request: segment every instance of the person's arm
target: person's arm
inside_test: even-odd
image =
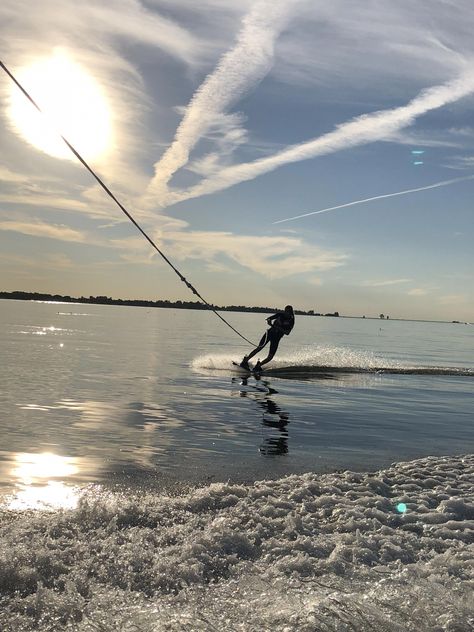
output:
[[[285,329],[283,323],[283,315],[280,311],[267,319],[267,321],[271,326],[272,331],[275,331],[280,333],[283,334],[285,333]]]

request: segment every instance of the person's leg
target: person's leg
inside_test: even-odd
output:
[[[269,341],[268,332],[265,332],[260,341],[258,346],[249,354],[245,356],[241,364],[248,364],[248,360],[250,359],[262,350],[268,342]]]
[[[270,342],[270,346],[268,355],[264,360],[260,362],[260,366],[262,366],[267,363],[271,361],[271,360],[274,356],[278,348],[280,340],[281,340],[281,336],[274,336],[276,337],[271,337]]]

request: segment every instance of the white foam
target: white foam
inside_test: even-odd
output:
[[[319,346],[307,346],[292,354],[281,354],[271,362],[278,366],[328,366],[342,368],[370,368],[385,367],[400,368],[401,364],[366,350],[354,349],[341,346],[321,345]]]
[[[317,376],[324,372],[332,372],[340,374],[388,373],[399,374],[474,376],[474,368],[468,368],[457,366],[429,366],[413,363],[403,362],[377,355],[369,351],[336,346],[310,346],[293,353],[287,354],[279,354],[263,370],[269,375],[291,377],[297,378],[303,376]],[[236,360],[236,354],[208,354],[195,358],[191,363],[190,368],[195,371],[218,375],[223,371],[231,372],[239,371],[233,364]]]
[[[332,346],[304,347],[295,353],[280,353],[271,362],[271,368],[280,368],[290,366],[328,366],[338,368],[362,368],[367,369],[381,367],[401,368],[401,364],[380,356],[368,351],[351,349],[346,347]],[[232,368],[232,362],[238,361],[242,358],[236,354],[208,354],[195,358],[190,366],[195,370],[225,370]]]
[[[207,370],[231,370],[233,362],[240,360],[235,355],[223,354],[205,354],[207,355],[200,356],[194,359],[191,364],[191,369],[196,370],[204,369]]]
[[[215,484],[172,496],[151,490],[118,494],[95,488],[85,491],[76,509],[57,512],[1,513],[0,590],[3,596],[0,611],[0,630],[59,630],[68,622],[73,630],[271,630],[336,631],[357,630],[437,632],[468,632],[474,627],[474,455],[459,457],[433,457],[396,465],[376,473],[307,474],[247,485]]]

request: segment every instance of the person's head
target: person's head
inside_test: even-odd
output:
[[[288,314],[293,314],[293,307],[290,305],[288,305],[286,306],[284,311]]]

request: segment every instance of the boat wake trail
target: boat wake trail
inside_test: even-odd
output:
[[[363,472],[309,473],[247,483],[215,483],[168,495],[154,487],[121,493],[93,487],[86,489],[73,510],[11,513],[0,508],[0,585],[2,589],[0,629],[9,632],[132,630],[143,632],[207,632],[211,630],[404,632],[467,632],[473,629],[474,533],[474,455],[458,455],[395,463],[381,471]]]
[[[414,375],[473,376],[474,378],[474,370],[452,367],[429,367],[425,366],[417,367],[353,367],[302,365],[304,366],[286,366],[270,368],[263,372],[268,375],[279,376],[287,378],[310,377],[328,373],[337,374],[381,374]]]
[[[459,376],[474,377],[474,368],[453,366],[428,366],[404,363],[377,356],[373,353],[332,346],[307,349],[297,353],[279,357],[271,362],[263,371],[264,375],[288,379],[312,379],[349,374],[373,374],[435,376]],[[197,372],[226,372],[231,373],[240,372],[239,367],[233,367],[232,362],[236,360],[234,356],[227,354],[208,354],[194,359],[190,367]]]

